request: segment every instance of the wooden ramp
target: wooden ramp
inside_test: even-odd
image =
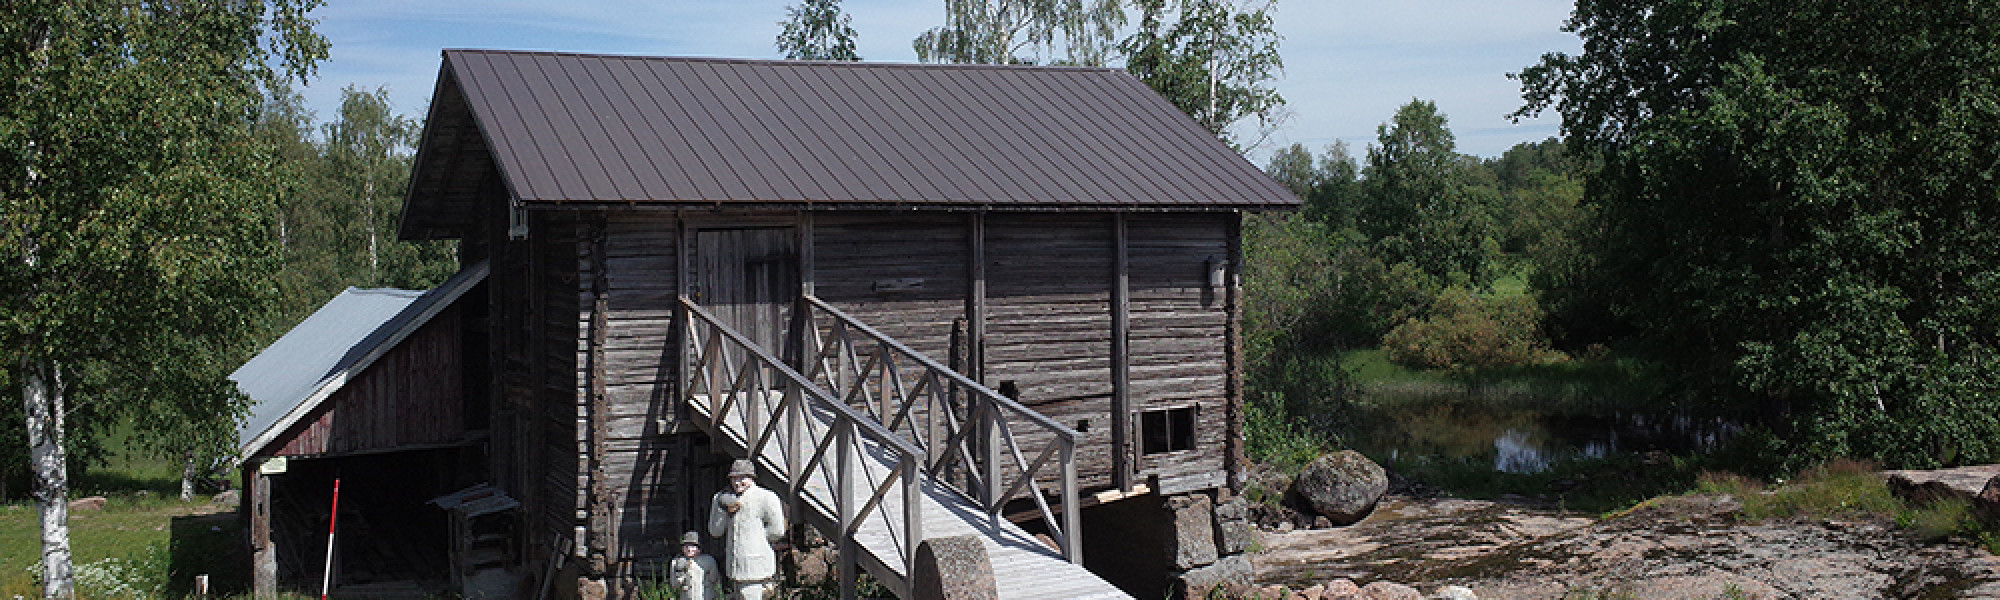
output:
[[[837,399],[857,397],[857,390],[842,396],[758,347],[689,300],[682,299],[690,314],[691,376],[686,399],[692,417],[735,456],[751,457],[758,465],[761,483],[793,502],[793,519],[803,519],[840,545],[844,574],[863,567],[899,596],[910,597],[909,565],[914,562],[914,545],[925,539],[971,535],[984,540],[1001,599],[1130,597],[1075,562],[1077,519],[1048,517],[1056,547],[997,514],[1007,498],[1024,489],[1048,515],[1049,500],[1036,475],[1055,451],[1045,449],[1031,465],[1017,449],[1012,453],[1015,477],[1009,484],[995,465],[982,480],[973,467],[1000,464],[992,450],[1006,443],[978,445],[989,452],[976,460],[964,451],[955,453],[969,461],[955,467],[947,450],[966,448],[972,429],[960,429],[955,437],[926,439],[904,424],[914,409],[886,410],[887,420]],[[1066,495],[1066,511],[1075,512],[1073,465],[1068,465]],[[988,419],[987,440],[999,440],[1005,426]],[[969,480],[988,498],[984,502],[962,488]],[[1069,447],[1064,447],[1060,458],[1070,459]]]

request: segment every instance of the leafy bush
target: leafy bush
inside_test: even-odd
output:
[[[1462,288],[1445,289],[1433,302],[1425,319],[1412,318],[1397,326],[1383,337],[1382,343],[1392,362],[1414,368],[1468,369],[1505,367],[1547,362],[1561,358],[1551,347],[1541,331],[1542,311],[1532,297],[1518,296],[1482,298]]]
[[[1325,452],[1332,446],[1324,436],[1287,418],[1281,409],[1269,406],[1264,402],[1248,402],[1245,408],[1245,448],[1252,460],[1274,465],[1286,470],[1296,470]]]

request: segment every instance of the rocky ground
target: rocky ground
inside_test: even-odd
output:
[[[1467,586],[1480,598],[2000,598],[2000,558],[1967,544],[1923,542],[1885,522],[1820,520],[1748,521],[1740,518],[1740,505],[1727,496],[1666,497],[1606,520],[1560,511],[1531,502],[1494,502],[1390,495],[1368,519],[1348,527],[1263,532],[1262,551],[1252,556],[1257,583],[1299,590],[1344,578],[1363,584],[1378,581],[1403,582],[1429,595],[1447,585]]]

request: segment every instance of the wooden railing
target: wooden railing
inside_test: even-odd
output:
[[[793,312],[788,355],[809,380],[832,391],[844,407],[859,407],[925,454],[925,473],[982,508],[996,524],[1009,503],[1024,496],[1030,498],[1064,558],[1081,563],[1079,496],[1075,456],[1078,433],[880,332],[814,296],[804,294]],[[1035,460],[1027,460],[1022,446],[1030,444]],[[1055,489],[1044,491],[1045,480],[1051,480]]]
[[[922,508],[925,453],[871,416],[850,407],[690,299],[679,298],[687,314],[688,374],[685,396],[690,415],[710,431],[728,438],[751,458],[784,480],[790,497],[814,504],[814,508],[831,517],[838,531],[825,532],[839,543],[843,585],[854,581],[852,570],[858,552],[854,536],[867,519],[880,519],[897,542],[902,578],[892,573],[876,573],[892,587],[907,591],[918,545],[922,542]],[[902,510],[893,512],[882,500],[900,487]],[[869,494],[864,502],[856,498],[863,491]]]

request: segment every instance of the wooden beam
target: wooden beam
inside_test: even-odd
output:
[[[248,498],[247,502],[251,532],[251,542],[253,557],[253,596],[259,599],[277,598],[277,550],[271,536],[271,482],[269,477],[261,473],[262,459],[245,465]]]
[[[968,333],[966,375],[974,381],[985,384],[985,339],[987,304],[985,239],[986,212],[973,212],[970,217],[968,240],[970,248],[969,271],[969,288],[967,306]]]
[[[799,257],[798,269],[801,288],[801,292],[806,295],[815,295],[815,279],[814,275],[815,263],[813,239],[814,235],[814,227],[813,214],[808,211],[801,211],[797,233],[798,238],[796,243]]]
[[[676,260],[675,285],[677,299],[673,304],[675,326],[671,329],[679,335],[668,342],[669,351],[674,352],[676,368],[673,379],[674,397],[668,402],[676,422],[687,418],[683,401],[687,394],[690,362],[684,345],[691,323],[690,316],[677,298],[689,296],[690,284],[688,247],[689,243],[689,232],[685,211],[677,211],[675,215],[675,236],[673,241]]]
[[[1112,435],[1112,483],[1121,491],[1129,492],[1133,490],[1133,475],[1136,471],[1136,454],[1132,448],[1133,432],[1132,405],[1130,394],[1129,314],[1130,310],[1129,281],[1128,233],[1126,213],[1114,213],[1112,225],[1114,242],[1114,278],[1111,294],[1112,329],[1110,342],[1112,391],[1111,405]]]
[[[1240,272],[1243,261],[1242,236],[1242,213],[1238,211],[1231,214],[1226,220],[1228,252],[1228,264],[1226,268],[1226,319],[1224,331],[1226,370],[1226,428],[1224,465],[1227,473],[1226,483],[1232,492],[1242,493],[1247,478],[1248,460],[1244,443],[1244,415],[1242,315]]]

